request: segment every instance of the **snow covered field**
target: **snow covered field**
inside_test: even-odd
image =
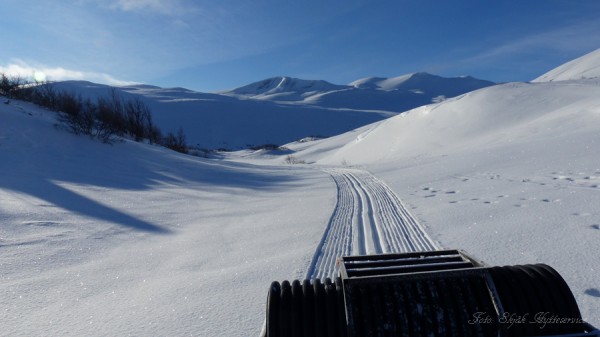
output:
[[[562,82],[549,75],[535,83],[511,83],[483,89],[444,102],[419,108],[402,115],[325,140],[288,144],[289,152],[244,151],[228,155],[225,160],[210,160],[177,154],[155,146],[123,141],[108,146],[55,128],[54,114],[19,101],[0,105],[0,295],[3,300],[0,336],[258,336],[262,325],[267,288],[271,281],[330,274],[332,257],[337,254],[437,248],[461,248],[492,265],[546,263],[557,269],[569,283],[587,321],[600,327],[600,262],[597,254],[600,229],[600,74],[585,70],[586,78],[568,76],[568,69],[560,72]],[[579,60],[573,69],[599,69],[600,57],[592,55]],[[285,165],[289,156],[311,164]]]
[[[1,336],[241,336],[258,335],[262,325],[266,289],[272,280],[303,276],[335,203],[336,191],[326,174],[311,169],[269,168],[212,161],[181,155],[161,148],[128,142],[105,145],[54,128],[53,114],[24,103],[15,102],[0,106],[0,256],[0,295],[3,299]]]

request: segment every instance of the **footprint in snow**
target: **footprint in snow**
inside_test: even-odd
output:
[[[584,293],[588,295],[596,297],[600,297],[600,290],[596,288],[590,288],[584,291]]]
[[[587,213],[585,212],[581,213],[578,212],[570,214],[574,216],[579,216],[586,217],[591,215],[591,213]]]
[[[600,224],[594,224],[590,226],[592,229],[600,230]]]

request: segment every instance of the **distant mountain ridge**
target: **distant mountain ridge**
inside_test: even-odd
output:
[[[372,89],[388,91],[397,90],[403,90],[414,91],[412,90],[445,92],[455,90],[456,93],[465,89],[470,91],[496,84],[493,82],[474,78],[470,76],[465,76],[449,78],[434,75],[424,72],[418,72],[390,78],[376,77],[371,77],[358,80],[350,83],[349,85],[359,89]]]
[[[283,76],[270,78],[256,82],[228,91],[220,92],[223,94],[245,96],[257,99],[295,100],[300,100],[314,94],[344,89],[346,86],[333,84],[323,80],[306,80]]]
[[[306,80],[288,77],[276,77],[267,79],[220,93],[225,95],[248,99],[265,100],[279,102],[311,104],[331,108],[337,108],[390,111],[398,113],[419,106],[435,102],[496,84],[493,82],[474,78],[469,76],[449,78],[433,75],[423,72],[419,72],[390,78],[378,77],[370,77],[357,80],[345,85],[338,85],[320,80]]]

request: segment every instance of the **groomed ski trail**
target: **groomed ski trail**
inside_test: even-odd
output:
[[[331,176],[337,187],[337,203],[326,229],[312,260],[307,273],[307,278],[318,278],[335,277],[338,271],[336,261],[339,256],[426,251],[439,249],[415,218],[411,215],[393,191],[384,183],[368,172],[363,170],[345,168],[325,169]]]

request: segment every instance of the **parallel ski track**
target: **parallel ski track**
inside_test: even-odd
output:
[[[419,223],[408,211],[396,194],[384,183],[368,172],[358,169],[341,168],[324,170],[332,176],[337,188],[337,203],[323,236],[315,252],[307,273],[307,278],[323,278],[336,276],[338,271],[336,263],[337,258],[341,256],[408,252],[437,250],[439,248],[427,234]]]

